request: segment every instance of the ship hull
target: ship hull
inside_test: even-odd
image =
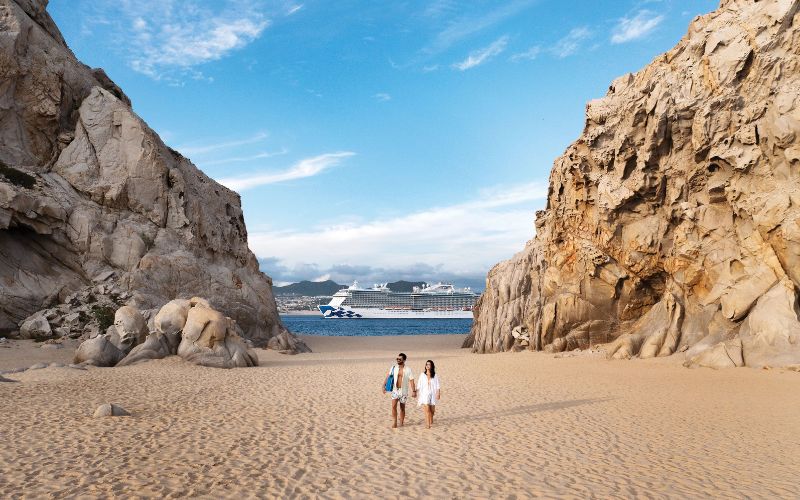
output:
[[[318,306],[320,311],[325,318],[330,319],[428,319],[473,319],[473,314],[471,310],[422,310],[400,309],[366,308],[353,308],[345,306],[334,307],[332,306]]]

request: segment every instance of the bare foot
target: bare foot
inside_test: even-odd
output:
[[[397,428],[397,424],[395,424],[397,423],[393,424],[392,428],[395,429]]]

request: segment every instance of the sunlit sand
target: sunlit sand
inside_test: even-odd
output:
[[[459,348],[463,335],[364,338],[304,337],[315,353],[288,356],[258,349],[261,367],[225,370],[195,366],[175,357],[128,367],[95,369],[44,368],[5,376],[20,382],[0,384],[3,421],[0,454],[0,497],[126,496],[273,497],[359,497],[401,495],[443,497],[613,496],[696,497],[790,497],[796,495],[800,465],[800,374],[788,371],[684,369],[677,357],[612,363],[593,353],[561,358],[534,352],[476,355]],[[391,430],[390,400],[379,389],[386,371],[399,351],[409,354],[409,364],[417,374],[427,358],[435,359],[442,382],[442,397],[432,430],[425,430],[422,410],[410,403],[404,429]],[[15,347],[0,349],[0,371],[48,359],[67,363],[71,353],[66,349],[45,353],[31,342],[15,342]],[[105,402],[120,404],[134,416],[93,419],[94,408]]]

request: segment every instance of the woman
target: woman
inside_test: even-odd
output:
[[[435,368],[435,363],[431,360],[426,360],[424,373],[419,378],[417,386],[419,395],[418,400],[418,404],[424,407],[427,428],[430,429],[432,425],[435,412],[435,405],[440,399],[440,383]]]

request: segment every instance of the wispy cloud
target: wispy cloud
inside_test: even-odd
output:
[[[238,147],[251,144],[259,143],[265,140],[270,135],[266,132],[258,132],[252,136],[241,139],[227,141],[195,146],[188,145],[175,148],[186,156],[196,155],[200,155],[216,151]]]
[[[387,93],[378,93],[373,96],[376,100],[380,102],[384,102],[388,101],[392,99],[391,95]]]
[[[219,183],[235,191],[241,191],[263,185],[272,184],[296,179],[305,178],[317,175],[339,164],[345,159],[356,154],[352,152],[339,152],[325,154],[314,157],[301,160],[291,167],[282,171],[273,172],[227,178],[217,179]]]
[[[434,0],[428,4],[422,13],[424,17],[436,18],[456,10],[458,6],[458,2],[455,0]]]
[[[517,53],[511,56],[510,59],[513,62],[518,62],[524,60],[533,60],[537,58],[542,51],[542,46],[536,45],[531,47],[527,50],[523,52]]]
[[[586,40],[591,37],[592,33],[587,27],[579,27],[573,29],[565,36],[556,42],[554,46],[549,49],[551,53],[560,58],[564,58],[574,54],[580,49],[582,43]]]
[[[514,187],[500,186],[476,194],[476,199],[452,205],[433,207],[396,217],[384,218],[358,223],[329,225],[308,231],[250,231],[249,244],[257,256],[277,258],[289,266],[296,266],[302,263],[315,263],[316,271],[309,273],[306,279],[332,270],[334,266],[349,265],[369,266],[376,268],[394,269],[422,264],[445,273],[479,275],[484,273],[495,263],[522,249],[524,243],[534,235],[533,219],[535,210],[543,203],[547,192],[546,184],[533,182]]]
[[[460,17],[449,22],[446,28],[438,32],[431,42],[421,49],[419,59],[424,60],[448,50],[456,44],[515,15],[520,13],[534,4],[536,0],[514,0],[487,11],[483,11]]]
[[[285,148],[278,151],[272,152],[261,152],[250,156],[234,157],[220,159],[208,161],[202,161],[202,167],[226,164],[248,162],[270,158],[272,157],[284,155],[288,153],[288,149]]]
[[[620,20],[613,30],[611,40],[612,43],[617,44],[623,43],[643,38],[650,34],[664,19],[664,16],[652,12],[647,10],[641,10],[633,18],[625,17]]]
[[[183,78],[205,78],[197,67],[222,58],[255,41],[270,24],[257,0],[250,2],[231,0],[202,5],[192,0],[179,3],[175,0],[161,0],[157,2],[144,2],[133,0],[120,0],[96,6],[96,10],[113,21],[118,42],[116,49],[124,52],[131,68],[156,80],[165,80],[171,83],[180,83]]]
[[[301,10],[304,6],[304,4],[298,4],[296,5],[292,5],[287,9],[286,16],[290,16],[296,13]]]
[[[508,36],[503,36],[486,47],[474,51],[469,54],[465,60],[453,64],[453,68],[463,71],[476,67],[490,60],[504,51],[508,42]]]

